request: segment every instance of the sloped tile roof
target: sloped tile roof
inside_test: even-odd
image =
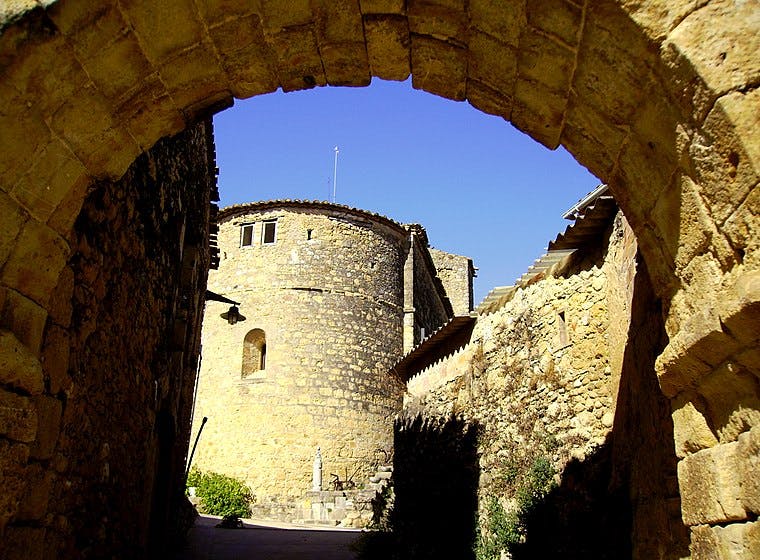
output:
[[[600,185],[577,203],[562,216],[573,221],[569,226],[553,240],[549,242],[547,252],[536,260],[521,277],[516,280],[514,285],[494,288],[476,308],[476,314],[483,315],[495,312],[510,300],[517,289],[526,286],[544,274],[551,268],[571,255],[577,250],[599,239],[611,222],[618,210],[618,206],[613,197],[609,194],[607,185]]]

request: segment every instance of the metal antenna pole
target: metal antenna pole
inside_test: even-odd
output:
[[[333,198],[332,202],[335,203],[336,199],[337,174],[337,163],[339,150],[336,145],[334,149],[335,155],[334,164],[334,168],[333,191]]]

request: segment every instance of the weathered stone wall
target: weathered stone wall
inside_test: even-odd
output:
[[[437,271],[432,260],[429,255],[425,236],[417,235],[412,246],[414,253],[414,269],[411,284],[413,291],[414,325],[414,345],[421,343],[423,332],[426,338],[442,325],[446,323],[451,316],[451,305],[444,290],[443,285],[437,275]]]
[[[601,490],[618,497],[617,503],[624,507],[622,511],[601,510],[616,520],[616,534],[630,542],[630,557],[635,559],[664,558],[682,558],[688,555],[689,533],[681,515],[681,501],[676,467],[677,457],[671,444],[673,440],[673,422],[670,416],[670,404],[665,396],[659,391],[655,369],[655,359],[667,342],[662,316],[661,302],[654,294],[645,264],[639,257],[633,279],[625,271],[622,276],[609,276],[610,310],[614,309],[615,282],[621,280],[629,286],[628,328],[620,364],[621,373],[616,397],[615,416],[609,440],[609,472],[599,479]],[[610,361],[614,368],[617,362],[614,356],[620,348],[611,322],[610,335]],[[588,537],[594,539],[594,531],[588,531]]]
[[[387,372],[402,353],[402,271],[408,244],[405,229],[384,218],[330,204],[277,205],[249,205],[223,211],[219,237],[222,258],[219,269],[210,273],[209,288],[240,303],[245,320],[232,326],[219,316],[230,306],[209,301],[203,329],[203,354],[194,430],[203,416],[209,417],[193,464],[201,469],[227,473],[247,481],[258,498],[260,513],[277,513],[275,503],[290,503],[290,516],[296,500],[312,487],[312,464],[318,445],[322,450],[324,487],[328,489],[332,473],[359,483],[365,482],[382,456],[378,451],[392,448],[392,418],[401,406],[403,385]],[[253,329],[263,329],[266,339],[266,368],[244,376],[241,369],[244,336]],[[277,218],[277,242],[240,247],[240,225]]]
[[[562,554],[572,558],[598,554],[630,556],[631,540],[645,534],[647,542],[637,548],[636,558],[648,558],[659,545],[667,558],[684,553],[686,531],[678,519],[677,484],[674,491],[675,459],[664,444],[658,448],[670,461],[649,461],[647,474],[630,466],[631,456],[613,455],[611,446],[616,425],[634,422],[618,418],[645,417],[649,420],[625,428],[626,435],[615,441],[624,449],[626,439],[631,443],[668,438],[668,402],[643,391],[640,405],[626,392],[625,410],[616,409],[622,378],[627,387],[643,383],[629,379],[645,378],[655,386],[654,358],[662,343],[654,322],[649,324],[657,344],[633,349],[628,341],[636,265],[636,243],[620,214],[609,235],[609,251],[603,247],[575,253],[571,261],[551,275],[517,291],[511,300],[493,314],[479,317],[470,342],[464,349],[409,380],[406,415],[421,414],[432,421],[458,416],[478,426],[481,433],[478,443],[480,475],[478,493],[482,522],[489,496],[497,496],[507,507],[516,490],[514,473],[525,472],[538,457],[547,458],[560,474],[560,485],[547,501],[540,527],[528,528],[530,545],[537,554]],[[628,356],[629,369],[649,355],[648,371],[626,371],[621,349],[640,352],[639,356]],[[647,475],[656,480],[671,480],[669,489],[648,480]],[[632,538],[628,515],[633,515],[636,532]],[[636,459],[644,464],[651,454]],[[540,535],[551,528],[553,535]],[[406,459],[397,454],[397,463]]]
[[[436,268],[438,276],[443,284],[446,292],[456,316],[467,315],[473,308],[473,278],[475,272],[471,258],[450,253],[430,247],[429,252]]]
[[[136,161],[119,182],[99,182],[91,190],[69,237],[72,251],[53,302],[42,345],[42,383],[33,387],[16,383],[1,390],[3,418],[12,410],[22,422],[0,439],[4,480],[14,481],[2,491],[2,526],[9,522],[0,541],[2,558],[145,558],[172,539],[183,494],[185,460],[209,254],[208,241],[209,194],[215,187],[213,140],[210,123],[202,123],[171,139],[163,140]],[[36,402],[36,414],[29,406]]]
[[[465,2],[450,6],[432,2],[252,3],[245,0],[213,3],[179,0],[167,5],[149,1],[88,3],[71,0],[48,2],[26,0],[0,6],[0,57],[3,61],[0,168],[0,324],[7,333],[1,355],[12,364],[3,378],[39,378],[41,342],[48,316],[54,314],[51,296],[65,285],[70,228],[94,179],[119,178],[133,161],[160,138],[181,131],[199,116],[229,106],[234,98],[326,85],[368,85],[373,76],[401,81],[411,75],[414,87],[454,100],[467,99],[475,108],[504,118],[551,149],[561,144],[611,188],[635,231],[657,295],[662,298],[669,342],[656,363],[660,387],[671,402],[679,457],[723,457],[732,465],[732,476],[723,478],[721,492],[704,492],[701,484],[681,484],[685,514],[701,536],[710,531],[733,537],[759,513],[745,496],[742,515],[702,515],[688,508],[707,499],[711,511],[722,511],[720,495],[743,496],[740,473],[758,461],[756,449],[736,456],[733,443],[757,425],[758,369],[760,230],[758,119],[760,112],[759,22],[755,3],[741,0],[628,2],[620,0],[585,2]],[[694,551],[719,553],[714,540],[700,538]]]
[[[517,291],[511,301],[492,314],[479,317],[470,342],[465,349],[409,380],[410,407],[424,403],[425,409],[443,416],[462,413],[475,406],[479,414],[467,414],[482,419],[485,431],[494,430],[493,445],[503,445],[494,434],[501,433],[518,435],[522,429],[532,434],[536,421],[538,430],[573,442],[576,456],[584,456],[603,443],[613,419],[614,382],[607,354],[606,332],[609,324],[603,267],[594,266],[567,277],[549,277]],[[496,451],[484,454],[482,468],[490,471],[495,465]],[[524,427],[511,419],[530,416]],[[451,380],[454,370],[459,375]]]

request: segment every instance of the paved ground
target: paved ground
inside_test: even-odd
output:
[[[248,520],[242,529],[228,529],[214,528],[220,518],[202,515],[197,520],[189,535],[187,546],[177,555],[175,560],[282,560],[304,559],[323,560],[355,560],[356,556],[349,546],[361,535],[361,531],[345,529],[306,528],[284,524],[264,523]]]

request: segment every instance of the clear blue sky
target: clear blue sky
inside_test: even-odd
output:
[[[548,242],[570,223],[560,216],[576,201],[600,182],[561,148],[551,152],[501,119],[478,111],[465,102],[458,103],[412,89],[411,84],[376,80],[367,88],[322,88],[286,94],[279,92],[242,101],[214,118],[221,206],[277,198],[328,200],[332,197],[335,146],[339,147],[336,202],[383,214],[402,223],[421,223],[426,229],[432,247],[471,257],[479,271],[475,286],[475,305],[495,286],[511,285],[545,249]]]

